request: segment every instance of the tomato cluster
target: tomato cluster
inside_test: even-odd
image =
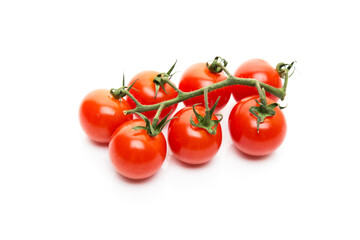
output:
[[[182,74],[177,90],[167,82],[161,83],[161,86],[156,86],[155,78],[169,77],[169,74],[164,74],[154,71],[143,71],[134,76],[129,84],[127,95],[115,95],[108,90],[101,89],[90,92],[84,99],[81,104],[79,113],[81,126],[91,140],[102,143],[109,143],[109,155],[115,169],[122,175],[131,179],[142,179],[150,177],[157,172],[165,160],[167,151],[167,142],[161,131],[165,124],[169,121],[167,140],[172,153],[179,160],[187,164],[203,164],[211,160],[219,150],[222,142],[221,114],[217,114],[228,102],[232,94],[237,103],[233,108],[228,120],[230,134],[234,144],[241,152],[254,156],[261,156],[269,154],[276,150],[284,140],[286,132],[286,123],[284,115],[277,105],[273,105],[278,99],[276,96],[266,93],[266,99],[259,97],[259,88],[240,85],[226,86],[207,93],[203,96],[197,96],[183,101],[186,107],[180,110],[170,120],[166,120],[178,108],[176,103],[163,109],[157,114],[156,110],[147,111],[137,115],[144,119],[133,119],[133,114],[124,114],[124,111],[136,108],[137,104],[152,105],[176,98],[183,92],[191,92],[227,80],[227,76],[223,71],[217,72],[211,71],[207,63],[198,63],[191,66]],[[260,59],[252,59],[239,66],[234,75],[239,78],[251,78],[280,89],[282,84],[278,71],[265,61]],[[264,109],[263,102],[273,106],[272,114],[259,122],[259,116],[248,110],[252,108]]]

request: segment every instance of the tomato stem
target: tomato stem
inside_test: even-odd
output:
[[[227,62],[222,59],[217,57],[212,64],[216,64],[216,66],[226,73],[228,77],[226,80],[213,84],[207,86],[190,92],[183,92],[171,81],[169,77],[163,78],[164,82],[169,84],[172,88],[178,92],[178,96],[169,100],[160,103],[149,105],[144,105],[137,101],[135,97],[126,89],[122,89],[122,94],[127,95],[135,102],[136,106],[135,108],[130,110],[124,111],[124,114],[129,114],[137,112],[143,112],[148,111],[155,110],[159,109],[162,104],[164,109],[165,108],[170,106],[197,96],[207,94],[210,92],[224,87],[236,85],[244,85],[246,86],[257,87],[258,84],[260,88],[269,93],[277,97],[282,100],[284,100],[286,93],[286,89],[288,81],[289,75],[289,70],[292,69],[294,63],[288,64],[280,63],[276,68],[280,76],[280,77],[284,78],[284,83],[281,88],[277,88],[264,83],[259,81],[255,79],[243,78],[239,78],[232,75],[230,73],[226,68],[226,67],[223,63]]]
[[[209,70],[213,73],[219,73],[224,70],[223,69],[223,68],[220,66],[226,67],[228,63],[225,59],[224,59],[218,56],[213,60],[212,59],[212,63],[210,65],[207,61],[206,65]],[[218,64],[221,64],[221,66],[220,65]]]
[[[260,102],[258,102],[255,98],[255,102],[260,106],[253,106],[249,108],[250,113],[254,115],[257,119],[257,133],[259,133],[259,129],[260,123],[264,122],[265,118],[272,116],[274,116],[276,112],[274,109],[280,105],[277,103],[273,103],[269,105],[267,104],[266,93],[264,89],[265,88],[261,88],[259,82],[257,82],[256,85],[260,98]]]
[[[222,70],[223,71],[225,72],[228,77],[233,77],[231,73],[227,70],[225,65],[224,65],[220,62],[217,63],[217,64]]]
[[[205,107],[206,111],[209,111],[208,98],[208,89],[204,89],[204,99]]]
[[[161,104],[152,122],[144,115],[138,112],[135,112],[139,117],[145,121],[145,127],[143,126],[135,126],[131,129],[137,130],[141,129],[146,130],[148,135],[154,137],[158,135],[163,129],[173,118],[168,119],[171,113],[171,110],[160,122],[159,119],[160,115],[164,107],[164,104]]]
[[[218,124],[220,123],[223,117],[222,114],[215,114],[216,117],[220,117],[220,119],[215,120],[211,119],[214,114],[215,109],[219,101],[220,97],[220,95],[218,98],[214,105],[213,105],[211,109],[209,108],[208,103],[208,98],[207,89],[204,90],[205,106],[205,116],[202,116],[196,111],[195,106],[200,104],[197,104],[193,105],[193,111],[199,123],[195,123],[192,117],[190,119],[190,123],[192,126],[202,128],[209,132],[208,133],[213,135],[216,134]]]
[[[294,69],[296,69],[292,66],[294,66],[295,62],[293,62],[290,64],[281,63],[277,64],[276,69],[280,77],[284,79],[284,83],[282,87],[283,91],[286,92],[286,90],[288,82],[288,78],[294,73]],[[292,72],[289,77],[289,73],[292,68],[293,72]]]
[[[262,104],[267,105],[266,94],[264,88],[261,88],[259,82],[257,82],[256,85],[257,90],[259,94],[260,101]]]
[[[155,117],[153,119],[153,124],[157,125],[156,124],[158,123],[160,115],[164,107],[164,104],[161,104],[156,113]]]
[[[171,80],[167,78],[166,80],[165,78],[165,82],[171,86],[178,94],[182,94],[184,92],[180,90]]]

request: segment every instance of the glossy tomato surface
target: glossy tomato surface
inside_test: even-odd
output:
[[[277,107],[275,108],[276,114],[273,116],[265,118],[264,122],[260,124],[258,133],[257,130],[257,118],[248,111],[251,106],[258,106],[254,99],[259,99],[256,95],[242,100],[235,105],[230,114],[228,124],[231,137],[236,147],[243,153],[254,156],[262,156],[270,154],[279,147],[285,138],[287,127],[285,117],[282,111]],[[268,104],[270,104],[274,101],[268,98]]]
[[[252,59],[245,62],[239,66],[235,72],[234,76],[241,78],[253,78],[277,88],[282,87],[281,79],[275,68],[272,67],[269,63],[264,60],[260,59]],[[240,85],[232,86],[232,91],[235,101],[239,101],[244,98],[254,95],[258,95],[258,92],[256,88],[247,86]],[[275,101],[279,99],[272,94],[266,93],[266,96],[270,98]]]
[[[131,109],[130,106],[125,99],[116,100],[111,94],[109,90],[105,89],[98,89],[93,91],[86,95],[82,102],[80,106],[79,115],[80,123],[84,131],[90,139],[96,142],[103,143],[108,143],[112,135],[119,126],[123,123],[127,121],[132,120],[133,116],[131,115],[124,115],[122,111]]]
[[[221,125],[219,124],[215,135],[210,134],[204,129],[192,126],[190,123],[190,118],[192,117],[196,124],[197,120],[193,112],[192,107],[185,107],[176,114],[174,119],[170,122],[168,130],[168,143],[175,157],[183,162],[190,164],[200,164],[205,163],[211,160],[213,156],[217,153],[221,145],[222,139],[222,134]],[[195,108],[200,115],[205,116],[205,108],[201,106],[196,106]],[[217,120],[216,115],[211,119]]]
[[[180,80],[179,89],[185,92],[193,91],[224,80],[227,78],[226,74],[222,72],[220,73],[213,73],[207,68],[206,63],[198,63],[189,67],[183,74]],[[231,89],[228,87],[224,87],[211,92],[208,94],[208,98],[209,106],[212,107],[215,103],[218,97],[220,96],[220,99],[216,108],[216,112],[220,110],[226,105],[230,98],[231,94]],[[204,96],[198,96],[184,101],[185,106],[191,106],[197,103],[201,103],[202,106],[204,106]]]
[[[160,87],[155,99],[155,84],[152,80],[160,73],[155,71],[144,71],[135,75],[130,82],[129,86],[134,82],[133,88],[129,91],[140,103],[146,105],[150,105],[162,102],[177,97],[177,93],[170,85],[164,84],[166,92],[165,94],[164,90]],[[175,112],[177,104],[168,107],[162,110],[160,117],[160,119],[167,115],[170,111]],[[150,119],[153,119],[156,113],[156,109],[152,111],[145,112],[141,113]],[[127,96],[126,98],[132,108],[135,108],[136,106],[135,102]]]
[[[161,133],[154,137],[149,136],[145,130],[134,130],[133,127],[138,126],[146,126],[143,120],[138,119],[126,122],[119,127],[114,134],[109,145],[109,152],[112,163],[118,173],[130,179],[145,179],[155,174],[160,168],[165,160],[167,148],[166,141],[162,133]]]

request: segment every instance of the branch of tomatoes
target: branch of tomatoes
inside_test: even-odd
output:
[[[89,93],[82,102],[79,113],[81,125],[89,138],[96,142],[109,143],[110,158],[116,170],[124,176],[133,179],[141,179],[149,177],[158,171],[166,157],[167,145],[161,129],[169,122],[168,134],[167,138],[169,146],[174,156],[184,163],[193,164],[202,164],[211,160],[220,148],[222,140],[221,114],[213,114],[226,105],[232,95],[237,102],[231,111],[228,121],[230,135],[236,148],[247,155],[256,156],[262,156],[272,153],[280,146],[286,136],[286,122],[285,117],[276,101],[285,98],[288,79],[292,73],[294,63],[289,64],[279,63],[275,69],[266,61],[259,59],[252,59],[242,63],[233,75],[226,69],[227,61],[217,56],[211,63],[200,63],[192,65],[183,73],[178,88],[171,80],[175,63],[168,72],[144,71],[134,76],[127,87],[123,76],[123,86],[109,91],[105,89],[98,89]],[[183,101],[186,107],[177,112],[173,118],[167,119],[176,108],[177,104]],[[137,114],[143,120],[133,120],[133,113]]]
[[[277,65],[276,69],[280,76],[280,77],[284,79],[284,83],[282,87],[278,88],[272,86],[253,78],[240,78],[234,76],[226,69],[227,61],[219,57],[216,57],[208,68],[214,72],[224,71],[227,75],[227,79],[223,81],[209,85],[200,89],[188,92],[183,92],[171,81],[169,76],[175,64],[172,66],[171,71],[164,75],[155,77],[155,81],[159,81],[160,78],[162,87],[166,83],[170,85],[178,94],[177,97],[159,103],[148,105],[141,104],[129,91],[134,83],[128,87],[122,87],[118,89],[112,89],[111,93],[116,99],[126,95],[134,101],[136,105],[136,107],[130,110],[124,110],[125,115],[138,112],[138,113],[156,110],[163,104],[165,108],[195,97],[202,95],[207,91],[209,93],[218,89],[230,86],[239,85],[254,87],[258,85],[267,92],[277,97],[282,100],[285,98],[287,85],[289,76],[289,71],[293,68],[294,62],[290,64],[280,63]]]

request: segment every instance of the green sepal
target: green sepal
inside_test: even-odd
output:
[[[154,137],[160,133],[163,129],[173,118],[168,119],[168,118],[171,114],[172,111],[171,111],[159,122],[158,123],[158,119],[154,119],[152,123],[151,122],[146,116],[140,113],[136,112],[134,113],[136,114],[142,119],[144,120],[146,125],[144,126],[136,126],[131,129],[138,130],[142,129],[147,131],[148,135]]]
[[[220,98],[221,97],[219,97],[211,109],[205,111],[205,116],[201,116],[195,109],[195,105],[196,106],[200,104],[196,104],[192,106],[195,116],[198,121],[198,123],[196,124],[191,115],[190,122],[192,126],[202,128],[206,130],[209,134],[214,135],[216,134],[218,124],[220,123],[223,118],[222,114],[216,114],[214,115],[220,118],[217,120],[213,120],[211,119]]]
[[[177,59],[175,62],[169,70],[168,69],[167,75],[171,77],[169,78],[171,78],[173,74],[171,76],[171,74],[174,69],[177,62]]]
[[[143,126],[135,126],[131,129],[136,130],[147,130],[147,128]]]
[[[259,129],[260,123],[264,122],[267,117],[275,116],[276,112],[274,109],[277,107],[279,107],[281,108],[279,104],[277,103],[273,103],[269,105],[268,105],[265,103],[259,103],[256,99],[255,101],[260,105],[258,106],[253,106],[249,108],[250,113],[254,115],[257,119],[257,133],[259,133]]]
[[[152,125],[150,121],[146,116],[141,113],[137,112],[134,113],[137,114],[141,119],[145,121],[145,127],[143,126],[137,126],[133,127],[134,130],[141,129],[143,129],[147,131],[149,135],[150,135],[154,134],[155,130],[154,130]]]
[[[123,86],[119,88],[115,89],[115,88],[110,89],[110,92],[112,96],[116,99],[118,99],[122,98],[126,96],[125,91],[128,91],[133,88],[134,90],[139,91],[132,87],[136,83],[137,79],[129,86],[125,86],[125,77],[123,73]]]
[[[155,94],[154,99],[156,99],[158,92],[160,88],[161,87],[165,93],[166,94],[168,94],[165,89],[164,85],[166,82],[160,77],[155,77],[155,79],[153,80],[155,84]]]
[[[161,132],[166,125],[172,120],[175,118],[176,118],[178,117],[174,117],[169,119],[167,118],[171,115],[172,111],[171,111],[156,125],[158,128],[159,132]]]
[[[155,84],[155,93],[154,100],[157,96],[158,92],[160,88],[161,87],[166,94],[168,94],[165,89],[164,84],[166,84],[167,80],[170,80],[171,78],[175,73],[171,74],[173,70],[174,69],[177,62],[177,59],[175,62],[169,70],[165,73],[159,73],[153,80],[153,81]]]

